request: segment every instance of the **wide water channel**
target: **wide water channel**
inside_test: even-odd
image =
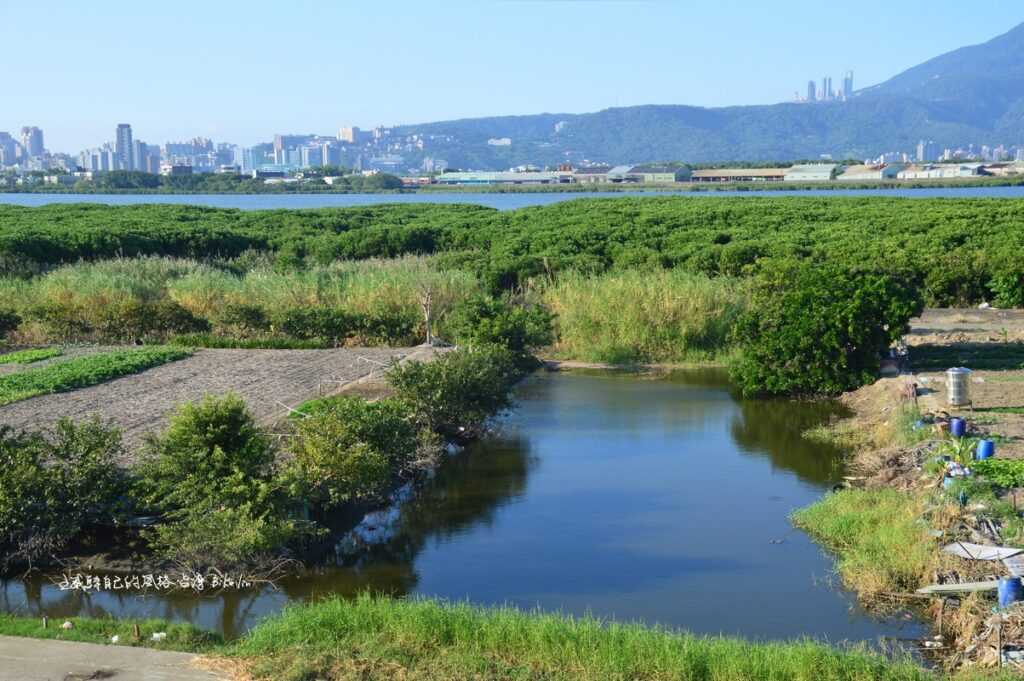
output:
[[[191,592],[142,596],[127,592],[63,592],[47,578],[0,582],[0,609],[31,614],[154,617],[190,622],[234,637],[291,602],[365,590],[523,607],[661,624],[702,633],[725,633],[763,640],[807,636],[836,642],[919,636],[924,629],[911,619],[879,620],[860,610],[852,596],[834,584],[832,558],[789,523],[787,514],[823,495],[842,473],[838,452],[804,441],[799,433],[829,417],[829,404],[738,400],[721,371],[699,370],[657,379],[609,373],[538,373],[519,386],[517,408],[502,421],[496,434],[447,460],[429,484],[391,515],[383,540],[298,579],[286,580],[271,588],[198,596]]]
[[[36,207],[50,204],[91,203],[115,205],[162,204],[183,204],[247,210],[335,208],[397,203],[475,204],[502,210],[512,210],[586,198],[666,197],[671,196],[694,198],[737,196],[741,197],[832,196],[922,198],[1024,198],[1024,186],[984,186],[980,187],[947,187],[882,189],[758,190],[754,188],[739,190],[690,191],[556,192],[490,193],[466,192],[431,192],[391,194],[244,194],[66,194],[0,193],[0,203]]]

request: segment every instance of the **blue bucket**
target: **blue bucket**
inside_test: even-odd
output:
[[[962,438],[966,433],[966,421],[961,418],[955,417],[950,420],[950,432],[955,437]]]
[[[948,475],[943,478],[942,487],[945,489],[949,489],[953,484],[956,479]]]
[[[1005,608],[1016,602],[1024,600],[1024,586],[1020,577],[1004,577],[999,580],[998,587],[998,602],[1000,607]]]
[[[995,455],[995,443],[990,440],[980,440],[976,448],[975,459],[982,460],[990,458]]]

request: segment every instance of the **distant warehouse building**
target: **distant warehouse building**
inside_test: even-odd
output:
[[[689,168],[671,165],[657,164],[647,164],[632,167],[629,172],[630,175],[637,177],[639,182],[653,184],[671,183],[688,181],[692,175],[692,171]]]
[[[784,178],[785,182],[827,182],[835,179],[838,171],[838,164],[807,164],[805,165],[796,165],[786,170]]]
[[[900,172],[905,168],[905,164],[878,164],[874,165],[863,165],[849,166],[837,179],[841,181],[877,181],[897,179]]]
[[[743,169],[710,169],[693,171],[691,181],[696,183],[753,182],[782,182],[785,178],[786,168],[745,168]]]
[[[521,173],[511,172],[452,172],[440,174],[436,179],[436,183],[444,185],[496,185],[500,184],[515,185],[537,185],[571,183],[572,175],[567,172],[525,172]]]
[[[908,166],[899,171],[898,178],[902,180],[943,179],[969,178],[989,174],[980,164],[926,164]]]

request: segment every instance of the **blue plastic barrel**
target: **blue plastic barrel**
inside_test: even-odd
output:
[[[995,443],[990,440],[980,440],[976,448],[975,457],[978,460],[984,460],[993,457],[995,453]]]
[[[1016,602],[1024,600],[1024,586],[1020,577],[1004,577],[999,580],[998,587],[998,600],[999,606],[1004,608]]]
[[[966,432],[966,421],[961,418],[955,417],[950,420],[950,432],[955,437],[962,438]]]

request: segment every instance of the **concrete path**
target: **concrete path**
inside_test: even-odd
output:
[[[0,636],[0,681],[90,681],[94,680],[131,681],[224,681],[222,677],[198,669],[191,665],[196,655],[113,645],[106,645]]]

